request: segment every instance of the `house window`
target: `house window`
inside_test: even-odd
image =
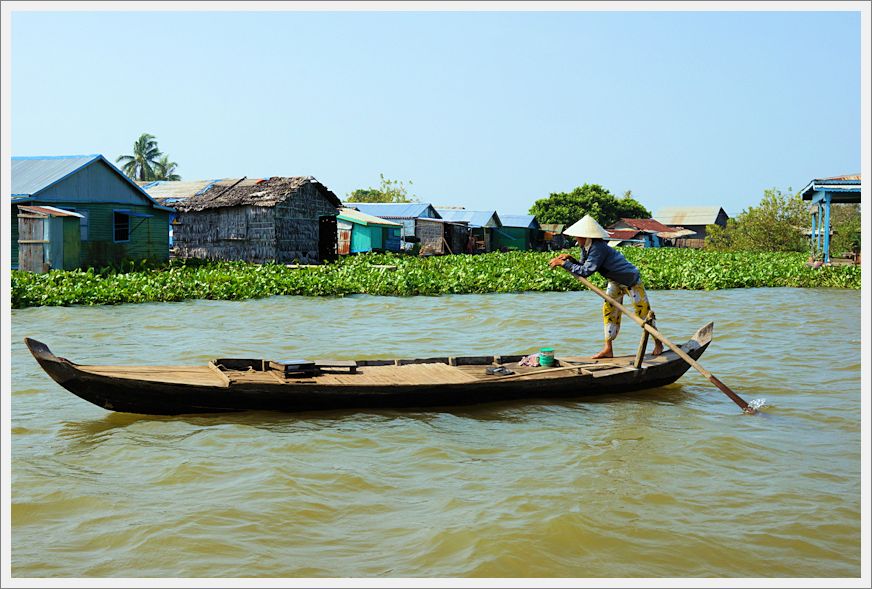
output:
[[[81,210],[76,212],[83,216],[80,219],[80,237],[81,241],[88,241],[89,225],[89,211],[85,210]]]
[[[125,212],[113,211],[113,240],[116,242],[120,242],[129,241],[130,221],[130,216]]]

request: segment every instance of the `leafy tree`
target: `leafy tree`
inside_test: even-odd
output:
[[[720,251],[806,251],[808,247],[808,240],[805,233],[809,224],[808,211],[799,194],[785,194],[776,188],[764,190],[764,195],[759,205],[742,211],[735,219],[729,219],[725,228],[714,225],[708,225],[705,243],[707,248]]]
[[[387,179],[380,172],[380,184],[379,188],[356,189],[347,195],[346,202],[398,203],[417,202],[417,198],[413,195],[409,196],[406,188],[402,181],[398,181]],[[411,180],[407,184],[412,185]]]
[[[161,180],[176,181],[181,180],[180,175],[176,173],[177,163],[175,162],[170,162],[167,155],[164,153],[156,163],[154,169],[155,175],[154,180]]]
[[[642,204],[632,198],[632,193],[628,190],[620,200],[598,184],[586,184],[575,188],[569,193],[552,193],[546,198],[535,201],[528,213],[534,215],[540,223],[556,223],[571,225],[588,213],[605,228],[623,218],[651,218],[651,213]]]
[[[152,134],[144,133],[135,141],[133,149],[133,155],[121,155],[116,159],[116,163],[122,163],[121,169],[127,176],[135,180],[147,181],[156,179],[154,170],[157,165],[157,160],[162,154],[158,148],[156,139]]]
[[[831,227],[832,233],[830,251],[832,256],[840,256],[844,253],[851,252],[860,247],[861,224],[861,212],[859,204],[849,203],[831,204]]]

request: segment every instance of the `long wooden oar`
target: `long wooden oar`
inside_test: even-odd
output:
[[[573,275],[591,290],[610,303],[632,319],[653,336],[665,344],[712,383],[738,405],[745,413],[753,414],[758,412],[735,393],[725,384],[718,379],[703,367],[678,346],[674,344],[653,327],[606,293],[594,285],[584,277]]]

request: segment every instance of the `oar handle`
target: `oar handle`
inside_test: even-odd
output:
[[[704,376],[731,399],[746,413],[756,413],[756,410],[749,405],[726,385],[705,369],[682,349],[674,344],[653,327],[628,309],[601,289],[591,283],[587,278],[572,274],[591,290],[607,301],[633,320],[652,335],[670,348],[680,357]]]

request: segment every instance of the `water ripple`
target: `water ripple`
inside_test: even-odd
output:
[[[228,355],[263,357],[399,357],[464,354],[529,353],[547,344],[566,354],[587,354],[601,346],[600,302],[587,292],[399,298],[360,296],[318,299],[275,297],[261,300],[13,310],[12,479],[13,575],[41,577],[857,577],[860,572],[860,293],[825,289],[752,289],[710,292],[651,292],[660,327],[673,341],[681,341],[706,322],[715,320],[714,341],[701,363],[747,400],[766,399],[762,415],[748,416],[694,370],[675,384],[650,391],[578,401],[502,403],[435,411],[353,411],[153,417],[109,413],[69,395],[45,376],[20,342],[25,335],[46,341],[57,351],[87,363],[197,363]],[[619,353],[634,353],[639,334],[629,322],[616,344]],[[749,315],[747,309],[803,309],[803,313]]]

